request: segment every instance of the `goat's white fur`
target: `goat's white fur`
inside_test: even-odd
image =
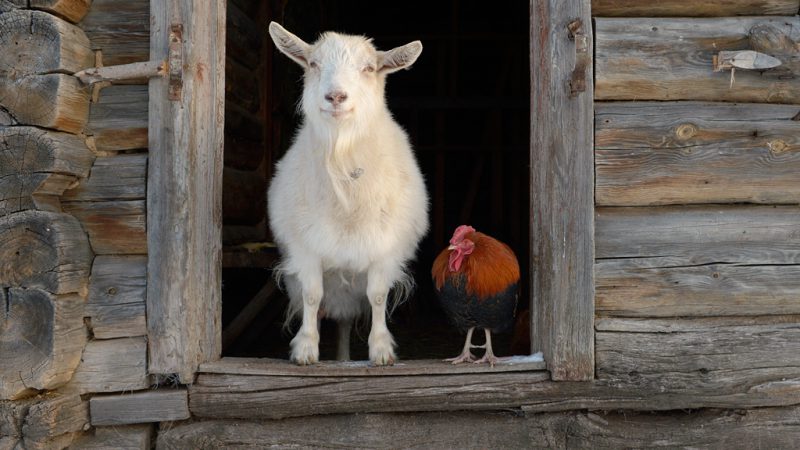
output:
[[[404,272],[428,226],[428,200],[423,179],[405,133],[393,119],[386,105],[384,95],[386,74],[412,65],[423,49],[419,40],[386,52],[377,51],[367,38],[326,32],[313,44],[308,44],[273,21],[268,30],[278,49],[304,68],[304,88],[301,106],[305,118],[293,144],[278,164],[268,194],[270,225],[282,255],[280,268],[290,299],[289,316],[302,316],[301,327],[291,342],[291,359],[298,364],[311,364],[319,360],[318,317],[329,317],[340,323],[340,332],[347,332],[353,320],[372,312],[371,330],[368,339],[370,360],[377,365],[393,364],[395,358],[393,338],[386,325],[387,296],[393,286],[409,287],[410,279]],[[348,359],[349,351],[340,344],[338,358]],[[332,93],[346,94],[334,104]]]

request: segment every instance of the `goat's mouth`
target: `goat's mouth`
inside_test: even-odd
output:
[[[343,110],[345,109],[321,109],[322,114],[327,114],[334,118],[339,119],[347,116],[353,112],[353,108]]]

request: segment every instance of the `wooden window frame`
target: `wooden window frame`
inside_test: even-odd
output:
[[[172,59],[171,76],[151,79],[149,87],[149,153],[147,193],[148,263],[147,317],[150,374],[177,375],[182,383],[192,383],[200,364],[221,359],[221,213],[224,121],[225,1],[151,0],[151,60]],[[531,341],[533,350],[542,350],[553,380],[591,380],[594,375],[594,204],[592,31],[590,0],[531,0],[530,22],[531,68]]]

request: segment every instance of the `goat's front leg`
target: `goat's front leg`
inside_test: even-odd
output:
[[[370,361],[376,366],[393,365],[396,358],[394,350],[394,340],[386,325],[386,307],[389,291],[394,281],[392,271],[380,266],[375,266],[368,271],[367,295],[372,309],[372,316],[371,329],[368,340]]]
[[[303,304],[302,325],[290,344],[291,350],[291,360],[300,365],[315,364],[319,359],[319,340],[318,315],[320,304],[323,294],[323,278],[321,268],[314,267],[305,270],[297,275],[300,282]]]

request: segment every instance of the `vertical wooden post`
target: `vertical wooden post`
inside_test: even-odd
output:
[[[191,383],[199,363],[218,358],[221,351],[221,195],[224,107],[225,0],[194,1],[190,0],[151,0],[151,59],[170,59],[170,77],[151,79],[149,87],[149,153],[147,199],[148,257],[147,317],[149,354],[149,372],[155,374],[178,374],[181,382]]]
[[[594,293],[593,270],[594,255],[593,156],[593,75],[591,62],[593,42],[589,0],[532,0],[530,37],[531,53],[531,253],[532,259],[531,282],[531,331],[532,349],[543,351],[553,380],[586,380],[594,378]]]

